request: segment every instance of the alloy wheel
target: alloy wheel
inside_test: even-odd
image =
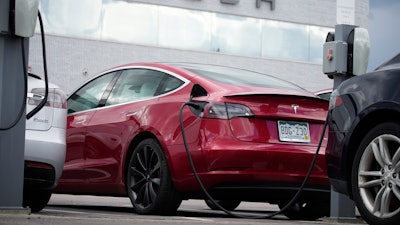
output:
[[[175,214],[181,203],[182,199],[179,192],[177,192],[173,184],[165,155],[160,145],[156,139],[149,138],[144,140],[137,145],[129,161],[127,175],[127,190],[129,197],[136,212],[140,214],[155,214],[170,215]]]
[[[160,186],[160,161],[157,155],[151,146],[145,146],[142,150],[136,153],[130,168],[131,172],[131,183],[130,188],[134,196],[135,202],[136,205],[145,208],[152,204],[155,200]]]
[[[400,139],[394,135],[388,134],[382,134],[372,140],[366,148],[360,160],[358,172],[358,186],[360,196],[365,206],[370,212],[372,214],[380,218],[391,217],[400,212],[400,180],[399,176],[400,168]]]

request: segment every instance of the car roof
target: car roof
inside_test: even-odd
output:
[[[400,68],[400,53],[399,53],[375,69],[375,71],[379,70],[392,69],[396,68]]]
[[[45,83],[40,76],[37,75],[32,73],[28,73],[29,86],[33,86],[30,88],[40,87],[45,88]],[[50,82],[48,84],[49,89],[50,88],[58,88],[59,90],[59,86]]]
[[[240,68],[210,64],[179,62],[135,62],[133,63],[123,64],[104,71],[88,80],[83,83],[85,83],[107,73],[120,70],[135,68],[142,68],[155,69],[163,71],[167,71],[176,75],[184,77],[192,82],[201,84],[208,83],[207,87],[223,95],[227,96],[233,94],[247,95],[252,94],[272,94],[291,95],[312,97],[316,97],[314,94],[295,84],[285,80],[266,74]],[[276,85],[265,84],[269,82],[264,82],[265,86],[259,85],[255,82],[247,86],[243,83],[237,84],[224,83],[223,78],[219,77],[218,74],[212,75],[215,70],[223,74],[227,71],[235,72],[236,71],[242,71],[245,73],[254,74],[257,76],[265,76],[266,79],[270,79],[276,81]],[[246,83],[252,81],[241,79]],[[72,93],[76,91],[75,89]]]

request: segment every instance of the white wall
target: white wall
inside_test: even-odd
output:
[[[248,69],[273,75],[297,84],[311,91],[315,91],[332,86],[332,80],[328,79],[322,72],[322,65],[317,63],[301,62],[294,62],[270,59],[227,55],[221,53],[180,50],[156,47],[78,39],[46,35],[46,41],[48,70],[50,81],[58,85],[68,93],[74,90],[80,84],[94,75],[111,67],[126,63],[142,61],[163,62],[194,62],[226,65]],[[136,0],[134,2],[152,3],[187,8],[241,15],[307,24],[334,27],[336,20],[336,1],[328,0],[276,0],[275,10],[270,10],[270,3],[263,1],[259,9],[255,8],[256,0],[242,0],[236,5],[221,4],[219,0]],[[30,55],[29,64],[34,74],[43,75],[43,66],[40,37],[37,35],[30,40]],[[356,24],[362,27],[368,27],[369,0],[356,0]]]

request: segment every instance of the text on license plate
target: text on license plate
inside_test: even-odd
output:
[[[303,122],[283,121],[278,121],[278,125],[279,139],[280,141],[293,142],[310,142],[310,138],[309,125],[307,122]]]

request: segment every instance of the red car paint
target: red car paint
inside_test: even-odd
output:
[[[289,89],[240,85],[232,85],[212,80],[198,75],[193,71],[181,66],[153,63],[134,63],[111,69],[96,77],[115,71],[137,69],[154,70],[184,79],[184,83],[176,90],[143,100],[127,102],[122,104],[96,106],[92,109],[69,113],[67,123],[67,153],[63,174],[56,192],[65,193],[127,196],[126,178],[127,164],[134,148],[143,136],[155,138],[159,143],[166,157],[174,186],[186,198],[197,198],[187,193],[198,192],[200,188],[193,175],[183,143],[182,134],[179,124],[179,109],[183,103],[189,100],[192,89],[195,84],[202,86],[207,92],[206,96],[197,97],[192,101],[207,101],[203,116],[197,116],[186,106],[183,111],[183,120],[188,146],[196,168],[205,186],[209,188],[223,184],[239,184],[248,187],[256,186],[295,189],[301,184],[307,172],[317,148],[327,113],[328,103],[301,88]],[[310,142],[306,143],[279,141],[278,120],[309,123]],[[245,105],[254,115],[248,117],[242,116],[225,119],[214,118],[207,115],[210,106],[228,103],[240,110]],[[326,144],[325,138],[321,150],[308,184],[330,190],[326,172],[324,152]]]

